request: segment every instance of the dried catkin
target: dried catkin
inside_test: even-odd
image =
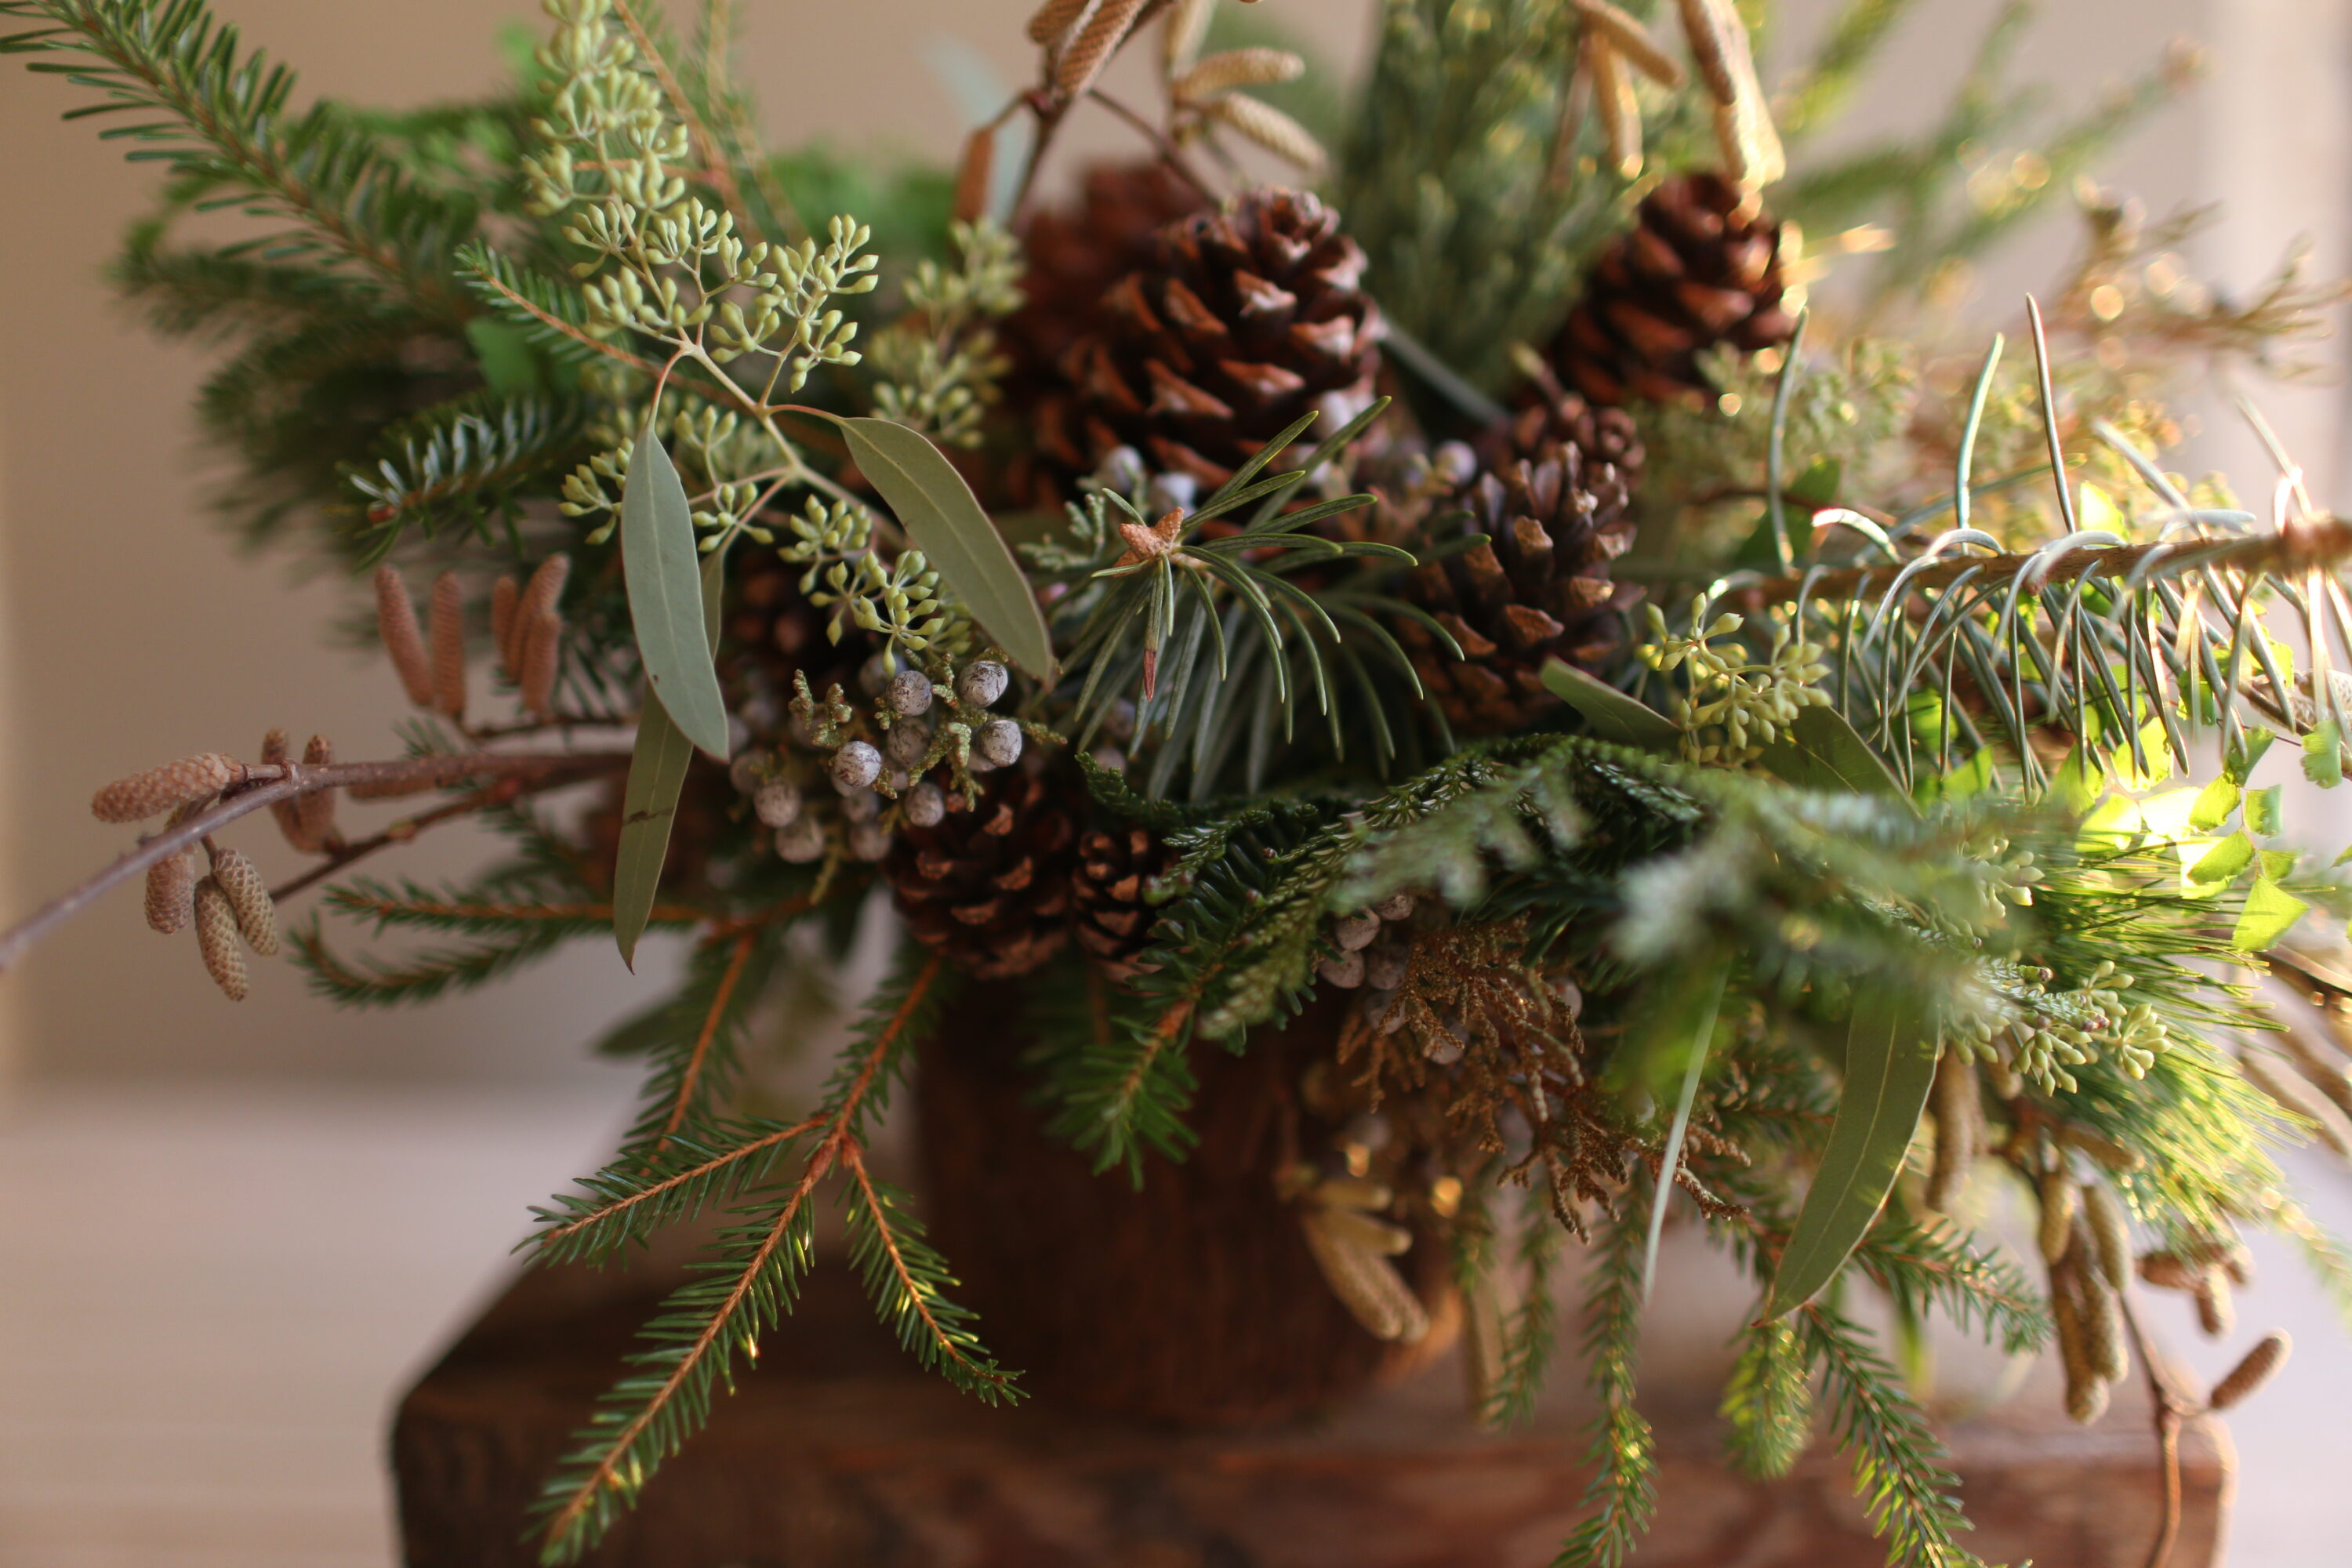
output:
[[[2292,1341],[2284,1331],[2275,1331],[2265,1337],[2213,1388],[2207,1403],[2210,1409],[2221,1412],[2236,1405],[2259,1390],[2278,1371],[2291,1352]]]
[[[303,824],[299,797],[273,801],[269,808],[273,818],[289,845],[304,853],[314,852],[317,844],[308,837]],[[272,729],[266,735],[260,749],[260,761],[266,766],[281,766],[290,762],[291,754],[288,736],[282,729]]]
[[[1094,4],[1094,0],[1045,0],[1045,4],[1032,16],[1026,26],[1027,36],[1036,44],[1050,46],[1059,39]]]
[[[560,605],[572,566],[568,556],[561,552],[550,555],[535,570],[523,589],[516,609],[511,635],[514,640],[514,656],[519,678],[520,665],[527,653],[527,639],[530,629],[541,616],[560,615]]]
[[[1378,1224],[1353,1211],[1310,1205],[1301,1216],[1310,1251],[1335,1294],[1369,1332],[1386,1342],[1412,1342],[1426,1334],[1429,1325],[1425,1310],[1391,1261],[1389,1251],[1366,1244],[1362,1223]]]
[[[1955,1051],[1945,1050],[1937,1064],[1933,1087],[1937,1130],[1934,1155],[1924,1195],[1929,1207],[1948,1214],[1964,1198],[1980,1138],[1981,1121],[1980,1091],[1975,1068]]]
[[[2286,1110],[2311,1123],[2317,1138],[2341,1157],[2352,1160],[2352,1121],[2293,1067],[2255,1050],[2243,1051],[2239,1061],[2244,1076]]]
[[[1217,0],[1177,0],[1164,25],[1162,42],[1164,73],[1172,77],[1194,58],[1204,39]]]
[[[193,896],[196,875],[194,852],[184,850],[151,866],[146,875],[145,918],[151,929],[164,934],[174,934],[187,928],[193,916]]]
[[[966,142],[959,161],[953,194],[952,216],[959,222],[976,222],[988,213],[995,160],[996,136],[994,125],[983,124],[973,131]]]
[[[2092,1243],[2092,1256],[2099,1276],[2108,1289],[2120,1293],[2129,1280],[2133,1272],[2129,1222],[2119,1199],[2103,1182],[2083,1182],[2080,1190],[2083,1210]]]
[[[2231,1286],[2224,1273],[2219,1268],[2209,1268],[2200,1276],[2196,1288],[2196,1301],[2200,1330],[2210,1338],[2225,1338],[2235,1328],[2234,1302]]]
[[[2090,1325],[2085,1321],[2085,1302],[2079,1260],[2068,1256],[2054,1263],[2050,1269],[2051,1304],[2066,1385],[2065,1401],[2069,1417],[2084,1426],[2097,1420],[2108,1403],[2107,1384],[2093,1353]]]
[[[1236,93],[1219,98],[1209,106],[1207,112],[1240,134],[1312,175],[1321,174],[1328,160],[1319,142],[1299,122],[1274,106],[1246,95]]]
[[[511,681],[519,674],[520,658],[515,637],[521,587],[512,575],[501,575],[493,583],[490,609],[492,641],[500,669]]]
[[[2142,1279],[2155,1288],[2184,1291],[2196,1290],[2200,1278],[2199,1272],[2177,1255],[2168,1252],[2158,1251],[2142,1255],[2137,1261],[2137,1272]]]
[[[2088,1363],[2102,1380],[2110,1384],[2121,1383],[2129,1373],[2121,1297],[2098,1277],[2094,1262],[2077,1253],[2081,1266],[2076,1273]]]
[[[237,921],[226,894],[215,879],[206,876],[195,883],[193,897],[193,915],[201,957],[213,980],[231,1001],[242,1001],[247,993],[248,980],[247,966],[238,946]]]
[[[1575,7],[1594,35],[1605,37],[1625,61],[1666,88],[1679,88],[1685,77],[1679,63],[1658,46],[1640,21],[1604,0],[1575,0]]]
[[[387,563],[378,565],[374,576],[380,637],[408,700],[418,708],[431,708],[434,697],[432,671],[413,605],[396,571]]]
[[[1305,61],[1297,54],[1278,48],[1253,47],[1223,51],[1202,59],[1188,69],[1171,85],[1171,95],[1180,100],[1196,102],[1235,87],[1279,83],[1294,80],[1305,72]]]
[[[1147,0],[1100,0],[1069,39],[1055,64],[1055,85],[1064,97],[1073,99],[1083,96],[1093,85],[1146,5]]]
[[[1506,1338],[1501,1298],[1494,1268],[1481,1267],[1465,1287],[1464,1357],[1468,1407],[1474,1418],[1485,1423],[1504,1374]]]
[[[2045,1263],[2055,1265],[2065,1256],[2071,1244],[2076,1192],[2062,1158],[2041,1176],[2039,1186],[2041,1214],[2037,1245]]]
[[[1610,168],[1622,180],[1638,176],[1643,161],[1642,111],[1633,79],[1622,58],[1605,36],[1598,32],[1588,35],[1584,51],[1593,87],[1597,109],[1603,129]]]
[[[230,848],[214,852],[211,866],[212,879],[225,894],[241,933],[256,953],[264,957],[275,956],[278,950],[278,937],[274,906],[266,880],[253,862],[237,849]]]
[[[1736,100],[1740,86],[1735,60],[1748,49],[1745,27],[1728,0],[1679,0],[1679,11],[1695,65],[1711,97],[1719,104],[1728,105]]]
[[[100,822],[119,825],[135,822],[210,797],[241,776],[245,770],[234,759],[215,752],[185,758],[110,784],[94,794],[90,810]]]
[[[455,571],[445,571],[434,582],[429,601],[428,631],[436,709],[452,719],[463,720],[467,696],[462,585]]]
[[[520,701],[527,711],[542,719],[552,715],[553,693],[560,663],[562,622],[551,612],[541,615],[526,628],[518,687]]]
[[[317,853],[337,848],[339,840],[335,824],[336,792],[331,788],[312,791],[298,797],[297,805],[305,835]],[[328,766],[333,762],[333,750],[327,737],[314,734],[306,744],[303,760],[306,766]]]

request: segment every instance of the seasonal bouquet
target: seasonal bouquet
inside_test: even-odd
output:
[[[2047,124],[2004,75],[2024,5],[2006,7],[1947,116],[1917,139],[1831,157],[1811,147],[1906,5],[1856,0],[1769,93],[1750,51],[1762,0],[1380,0],[1375,58],[1351,101],[1323,88],[1258,13],[1206,0],[1047,0],[1028,24],[1042,64],[947,173],[765,150],[730,66],[727,0],[681,37],[646,0],[544,0],[552,29],[501,97],[397,114],[292,101],[292,80],[194,0],[4,0],[32,68],[60,73],[165,182],[116,273],[159,328],[234,350],[202,397],[205,429],[239,464],[226,508],[252,537],[371,572],[382,647],[419,714],[390,761],[338,762],[325,738],[187,758],[100,790],[101,820],[163,823],[111,869],[5,939],[4,958],[104,886],[143,874],[152,926],[186,931],[230,998],[280,943],[325,994],[384,1006],[489,981],[571,941],[689,932],[683,984],[605,1042],[646,1062],[644,1112],[610,1164],[541,1211],[534,1258],[606,1260],[710,1209],[726,1217],[544,1493],[550,1561],[593,1544],[791,1309],[829,1188],[877,1307],[915,1357],[983,1400],[1018,1397],[1019,1373],[1122,1408],[1202,1419],[1258,1418],[1334,1398],[1461,1335],[1479,1419],[1523,1414],[1551,1366],[1563,1249],[1589,1247],[1582,1360],[1599,1404],[1588,1510],[1561,1562],[1622,1562],[1654,1505],[1634,1352],[1662,1224],[1686,1210],[1758,1292],[1722,1407],[1739,1465],[1786,1471],[1822,1412],[1895,1563],[1972,1563],[1937,1436],[1855,1306],[1874,1292],[1906,1333],[1934,1310],[2018,1352],[2055,1342],[2078,1420],[2130,1373],[2130,1281],[2188,1291],[2223,1333],[2246,1226],[2284,1230],[2348,1300],[2352,1266],[2292,1200],[2270,1149],[2310,1131],[2352,1149],[2340,975],[2318,931],[2346,894],[2281,837],[2280,789],[2252,778],[2274,742],[2321,787],[2346,775],[2348,526],[2313,509],[2286,458],[2256,510],[2164,468],[2171,392],[2217,359],[2271,364],[2337,295],[2287,267],[2249,302],[2203,289],[2173,253],[2182,236],[2079,177],[2105,142],[2193,69],[2179,51],[2076,118]],[[897,910],[900,954],[814,1108],[771,1117],[739,1092],[747,1052],[879,898]],[[1950,324],[1972,256],[2069,189],[2087,220],[2079,263],[2006,339]],[[463,886],[339,879],[320,919],[280,931],[276,903],[457,816],[494,823],[513,851]],[[868,1157],[875,1122],[918,1057],[934,1245]],[[2284,1354],[2275,1335],[2203,1397],[2147,1362],[2160,1426],[2242,1398]],[[262,807],[317,868],[272,890],[222,830]],[[1057,132],[1099,113],[1137,147],[1050,190]],[[2032,1271],[1979,1228],[1993,1183],[2037,1205]],[[1246,1300],[1181,1306],[1188,1258],[1229,1260]],[[336,797],[436,796],[376,832],[346,833]],[[1123,48],[1157,59],[1156,102],[1122,102],[1101,73]],[[187,237],[183,218],[226,207],[256,221],[235,244]],[[2290,1019],[2251,989],[2264,965],[2320,1003]],[[424,942],[352,957],[334,922]],[[1139,1249],[1111,1234],[1144,1198],[1165,1222]]]

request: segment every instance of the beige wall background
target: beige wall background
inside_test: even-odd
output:
[[[58,115],[84,96],[9,64],[0,82],[0,919],[12,919],[119,852],[124,839],[87,816],[88,793],[104,779],[198,749],[251,753],[270,725],[331,733],[347,756],[376,751],[402,710],[385,671],[320,644],[345,585],[290,580],[283,563],[234,554],[203,506],[207,460],[186,414],[205,355],[154,342],[118,306],[97,274],[124,222],[144,205],[151,176]],[[290,970],[265,964],[251,999],[232,1007],[202,977],[191,944],[146,933],[133,895],[117,895],[0,981],[0,1023],[39,1074],[257,1073],[541,1079],[608,1072],[579,1050],[598,1024],[655,994],[664,965],[631,978],[608,949],[589,945],[477,997],[412,1014],[342,1014],[307,995]],[[2111,160],[2112,183],[2141,191],[2156,209],[2227,195],[2234,220],[2199,259],[2226,282],[2251,282],[2294,234],[2312,233],[2341,270],[2352,191],[2352,21],[2338,0],[2053,0],[2030,38],[2023,69],[2067,96],[2095,92],[2178,31],[2204,38],[2219,68],[2206,86]],[[1019,28],[1032,0],[773,0],[751,5],[748,68],[774,136],[948,155],[967,117],[924,57],[936,40],[959,39],[1011,84],[1029,67]],[[305,91],[399,104],[482,90],[498,77],[497,28],[542,20],[520,0],[404,0],[396,6],[311,0],[222,0],[249,38],[301,68]],[[1858,111],[1857,136],[1940,102],[1993,0],[1929,0]],[[2326,494],[2341,496],[2342,398],[2332,388],[2271,400]],[[1370,0],[1266,0],[1343,69],[1362,58]],[[2050,222],[1987,275],[1996,297],[2047,279],[2072,235]],[[479,846],[453,831],[386,868],[429,877],[465,865]],[[290,859],[264,828],[237,837],[274,872]],[[1087,128],[1096,147],[1129,145],[1115,124]],[[2212,451],[2241,458],[2244,444],[2217,431]],[[1796,31],[1828,6],[1798,6]]]

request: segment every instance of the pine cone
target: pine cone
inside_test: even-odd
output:
[[[1553,656],[1578,666],[1596,666],[1619,646],[1622,611],[1639,598],[1639,589],[1608,581],[1608,563],[1630,546],[1633,536],[1624,478],[1612,464],[1589,462],[1580,446],[1557,442],[1538,461],[1517,461],[1475,477],[1450,504],[1435,508],[1433,533],[1484,532],[1487,542],[1420,567],[1412,577],[1413,596],[1459,641],[1464,657],[1458,660],[1433,637],[1417,626],[1404,628],[1422,680],[1458,733],[1503,733],[1532,723],[1557,701],[1540,684],[1540,668]]]
[[[1633,417],[1622,408],[1593,405],[1579,394],[1560,390],[1554,384],[1527,389],[1530,402],[1507,420],[1486,432],[1477,446],[1486,467],[1501,470],[1516,460],[1540,461],[1551,447],[1565,444],[1578,448],[1589,471],[1599,464],[1615,468],[1629,492],[1637,490],[1647,455]]]
[[[1043,408],[1034,438],[1041,450],[1073,474],[1090,471],[1115,445],[1132,445],[1160,469],[1191,475],[1205,488],[1216,486],[1303,413],[1320,407],[1326,432],[1369,404],[1379,361],[1380,316],[1358,284],[1365,263],[1360,248],[1339,230],[1338,216],[1310,193],[1265,189],[1242,195],[1218,212],[1199,214],[1161,232],[1156,265],[1128,275],[1105,296],[1108,325],[1073,346],[1062,363],[1073,396]]]
[[[980,979],[1005,979],[1033,972],[1059,950],[1066,935],[1077,827],[1068,796],[1045,776],[1016,766],[990,775],[982,797],[969,809],[950,812],[936,827],[906,827],[883,866],[900,912],[913,934]]]
[[[1158,915],[1144,898],[1152,880],[1167,869],[1172,858],[1158,837],[1141,826],[1129,825],[1114,832],[1090,831],[1080,840],[1072,887],[1076,904],[1074,929],[1078,942],[1114,982],[1124,982],[1140,970],[1136,960],[1146,946]]]
[[[1697,366],[1701,353],[1725,342],[1748,353],[1787,342],[1793,321],[1782,308],[1781,225],[1720,174],[1694,173],[1667,180],[1639,205],[1636,227],[1611,243],[1588,274],[1583,297],[1551,345],[1549,357],[1562,381],[1597,405],[1616,405],[1639,397],[1664,402],[1711,399],[1716,393]]]

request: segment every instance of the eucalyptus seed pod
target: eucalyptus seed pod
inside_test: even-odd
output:
[[[341,839],[336,826],[336,790],[319,788],[299,796],[295,802],[304,838],[315,846],[315,852],[328,852],[340,847]],[[321,767],[332,764],[333,752],[331,742],[322,735],[312,735],[306,744],[303,760],[305,765]]]
[[[193,917],[203,963],[214,981],[231,1001],[242,1001],[248,991],[248,973],[237,943],[237,918],[218,881],[208,875],[196,882],[193,895]]]
[[[887,857],[892,847],[893,835],[877,820],[868,820],[854,823],[847,835],[847,848],[852,858],[866,862],[877,862]]]
[[[132,823],[205,799],[241,777],[245,770],[236,762],[222,753],[209,752],[191,756],[110,784],[95,793],[90,805],[94,817],[110,825]]]
[[[884,737],[882,750],[887,760],[897,766],[911,769],[920,764],[928,754],[931,742],[934,727],[928,716],[916,716],[895,722]]]
[[[445,571],[434,580],[428,607],[428,632],[434,707],[450,719],[463,721],[467,697],[462,585],[456,571]]]
[[[1974,1067],[1955,1050],[1946,1049],[1937,1063],[1933,1089],[1937,1124],[1935,1152],[1924,1195],[1929,1208],[1949,1214],[1964,1197],[1979,1142],[1981,1128],[1980,1089]]]
[[[761,784],[753,795],[754,813],[760,822],[772,828],[782,828],[791,826],[801,815],[803,808],[803,797],[799,786],[788,780],[775,779]]]
[[[891,710],[901,717],[914,717],[927,713],[934,701],[934,689],[929,676],[919,669],[901,669],[891,678],[885,690],[885,700]]]
[[[553,712],[553,689],[560,668],[562,622],[551,610],[537,616],[520,633],[522,648],[518,687],[518,698],[525,710],[543,720]]]
[[[193,917],[193,895],[197,876],[193,851],[184,850],[150,866],[146,876],[145,917],[150,928],[163,934],[174,934],[187,928]]]
[[[827,766],[835,783],[844,793],[870,788],[881,773],[883,759],[879,750],[866,742],[852,741],[840,747]]]
[[[2292,1351],[2291,1338],[2283,1331],[2274,1331],[2259,1342],[2212,1390],[2207,1401],[2209,1410],[2224,1411],[2237,1405],[2263,1387],[2284,1363]]]
[[[2226,1336],[2235,1328],[2234,1297],[2226,1275],[2219,1268],[2210,1268],[2200,1274],[2196,1288],[2196,1300],[2200,1328],[2209,1338],[2219,1339]]]
[[[2121,1292],[2133,1275],[2133,1264],[2129,1223],[2121,1203],[2111,1188],[2102,1182],[2092,1181],[2080,1184],[2082,1205],[2093,1246],[2091,1254],[2100,1279],[2111,1291]]]
[[[959,701],[968,706],[982,709],[990,708],[1003,696],[1010,684],[1010,672],[1003,664],[991,660],[980,660],[966,666],[956,677],[955,689]]]
[[[2054,1266],[2065,1256],[2071,1244],[2076,1192],[2062,1158],[2042,1175],[2039,1184],[2040,1214],[2038,1246],[2044,1261]]]
[[[387,563],[377,567],[374,575],[379,636],[408,700],[418,708],[432,708],[435,695],[433,672],[412,601],[397,572]]]
[[[1343,951],[1320,961],[1317,967],[1318,975],[1327,984],[1344,989],[1354,989],[1363,984],[1366,973],[1365,960],[1361,951]]]
[[[307,831],[302,816],[300,796],[273,802],[269,808],[273,818],[289,845],[302,853],[315,853],[319,846]],[[264,766],[280,766],[289,762],[291,754],[288,736],[282,729],[271,729],[266,735],[260,749],[260,761]]]
[[[844,816],[852,823],[870,822],[879,816],[882,806],[882,798],[875,789],[844,786],[836,784],[836,793],[841,795],[841,806]]]
[[[1410,919],[1415,909],[1415,900],[1411,893],[1397,893],[1372,906],[1372,912],[1385,921],[1397,922]]]
[[[519,582],[510,574],[501,574],[493,584],[490,610],[492,638],[500,668],[509,680],[520,679],[521,656],[516,634],[520,625],[519,605],[521,590]]]
[[[1411,949],[1402,942],[1379,943],[1364,950],[1366,984],[1379,990],[1392,991],[1402,984],[1410,965]]]
[[[1007,719],[995,719],[982,724],[972,737],[971,749],[976,755],[999,767],[1009,766],[1019,760],[1024,748],[1024,735],[1016,721]]]
[[[247,943],[261,957],[276,956],[279,944],[275,910],[266,880],[253,862],[239,850],[226,847],[212,853],[210,874],[226,898]]]

